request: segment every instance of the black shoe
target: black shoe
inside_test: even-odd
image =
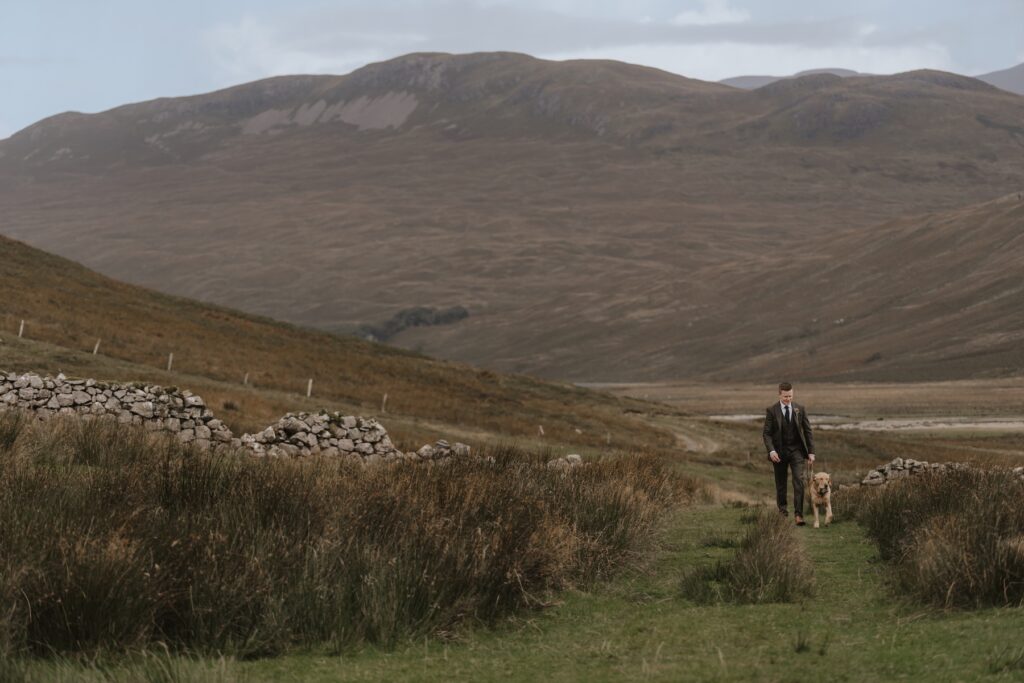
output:
[[[785,509],[780,509],[779,511],[781,515],[781,516],[785,517],[788,516],[788,511]]]
[[[802,516],[796,514],[795,519],[795,524],[798,526],[804,526],[805,522]]]

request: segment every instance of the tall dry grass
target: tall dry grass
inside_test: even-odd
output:
[[[366,469],[329,460],[299,462],[197,452],[166,439],[104,421],[35,423],[9,412],[0,416],[0,654],[142,650],[160,643],[175,651],[255,656],[276,653],[298,644],[329,643],[341,648],[363,641],[387,645],[427,633],[443,633],[467,621],[490,623],[513,611],[544,604],[549,591],[602,578],[626,564],[647,546],[661,514],[695,494],[697,484],[673,474],[654,459],[637,456],[592,463],[568,473],[546,467],[543,456],[505,447],[481,454],[488,457],[428,466],[404,464]]]
[[[699,603],[726,602],[745,604],[796,602],[813,594],[814,586],[813,568],[803,546],[798,540],[791,522],[776,511],[760,510],[752,515],[750,528],[740,542],[734,557],[727,561],[720,561],[711,566],[695,568],[685,576],[682,583],[683,595]]]
[[[1024,483],[1007,470],[973,468],[920,474],[871,489],[844,490],[839,497],[843,506],[851,511],[879,546],[881,555],[894,565],[899,588],[918,600],[944,607],[1024,606]]]

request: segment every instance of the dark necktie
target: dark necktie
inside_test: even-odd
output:
[[[785,406],[784,410],[785,412],[785,418],[787,422],[787,423],[791,421],[790,418],[790,410],[789,406]]]

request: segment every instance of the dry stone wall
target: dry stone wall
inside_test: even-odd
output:
[[[970,469],[971,465],[964,463],[932,463],[911,459],[895,458],[895,459],[870,471],[860,483],[864,486],[876,486],[883,485],[891,481],[930,471],[940,471]],[[1018,466],[1011,470],[1013,474],[1024,479],[1024,467]]]
[[[258,455],[278,457],[286,456],[295,457],[314,455],[357,457],[368,463],[399,460],[416,461],[442,460],[454,456],[469,456],[470,447],[460,443],[450,444],[442,439],[433,445],[425,445],[416,452],[402,452],[395,447],[385,429],[377,420],[323,411],[319,413],[289,413],[261,432],[242,435],[240,445]]]
[[[182,442],[194,442],[201,447],[209,447],[214,444],[231,444],[233,437],[231,431],[223,422],[217,419],[201,398],[188,391],[180,391],[174,387],[138,384],[123,385],[98,382],[92,379],[69,379],[61,374],[54,377],[43,377],[32,374],[18,375],[10,373],[0,373],[0,406],[34,412],[41,419],[62,415],[89,417],[110,416],[125,424],[143,425],[148,431],[164,431],[174,433]]]
[[[471,454],[469,445],[442,440],[413,452],[404,453],[395,447],[385,429],[377,420],[328,412],[288,414],[258,433],[235,437],[230,429],[214,415],[202,398],[189,391],[155,385],[135,384],[124,385],[99,382],[92,379],[68,379],[62,374],[55,377],[0,372],[0,409],[18,409],[31,412],[43,420],[62,415],[77,416],[87,419],[103,417],[117,419],[120,423],[140,425],[149,431],[170,433],[183,442],[203,448],[231,447],[243,449],[257,456],[298,457],[316,455],[358,458],[365,463],[401,460],[410,461],[433,461]]]

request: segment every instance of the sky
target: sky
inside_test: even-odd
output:
[[[179,0],[175,3],[144,0],[0,0],[0,140],[47,116],[70,110],[92,112],[158,97],[197,94],[269,76],[302,73],[344,74],[369,63],[417,51],[468,52],[500,50],[522,52],[546,59],[605,58],[652,66],[693,78],[716,80],[739,75],[786,75],[807,69],[834,67],[884,74],[928,67],[974,76],[1024,63],[1024,0],[693,0],[289,0]]]

